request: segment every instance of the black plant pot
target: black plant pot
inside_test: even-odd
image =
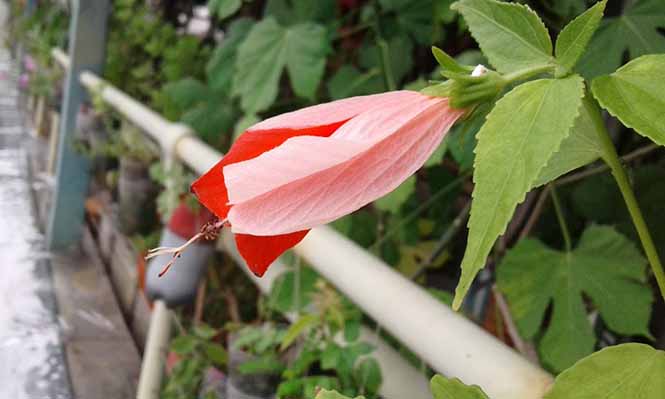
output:
[[[248,361],[256,359],[256,357],[245,351],[232,347],[235,340],[235,334],[229,334],[229,341],[228,376],[226,387],[226,399],[274,399],[280,380],[280,374],[245,374],[239,371],[239,366]]]

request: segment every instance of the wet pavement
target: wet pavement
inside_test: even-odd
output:
[[[36,226],[32,192],[29,181],[29,167],[27,147],[31,141],[23,127],[21,115],[18,110],[19,94],[16,89],[17,72],[7,50],[0,44],[0,284],[0,398],[15,399],[71,399],[67,370],[65,366],[49,259],[43,248],[43,238]],[[0,27],[5,27],[6,3],[0,0]]]

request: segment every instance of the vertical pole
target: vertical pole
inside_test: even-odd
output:
[[[56,182],[53,195],[53,201],[47,233],[47,244],[49,249],[59,249],[67,247],[80,240],[84,216],[84,203],[88,188],[89,177],[88,172],[89,164],[86,158],[74,150],[73,141],[75,134],[77,113],[86,94],[79,80],[80,73],[85,70],[100,74],[102,70],[105,52],[107,15],[109,11],[109,0],[73,0],[72,4],[69,34],[69,48],[70,64],[66,77],[64,99],[61,111],[60,132],[58,142],[58,155],[56,173]]]

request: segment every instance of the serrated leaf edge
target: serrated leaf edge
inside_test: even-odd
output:
[[[549,37],[549,32],[544,23],[537,13],[526,4],[512,3],[493,1],[501,6],[511,7],[519,9],[524,9],[534,15],[542,28],[548,33],[548,39]],[[479,46],[482,52],[487,58],[492,65],[496,67],[500,72],[500,68],[490,59],[490,56],[481,42],[476,36],[476,32],[469,26],[469,32]],[[452,4],[450,8],[461,13],[460,8],[466,8],[469,10],[476,11],[462,4],[462,0],[461,0]],[[550,53],[542,53],[549,56],[551,60],[555,60],[552,54],[554,50],[554,46],[552,43],[550,37],[549,41]],[[520,39],[523,43],[536,50],[540,51],[540,49],[534,47],[529,43],[524,41],[521,37]],[[484,16],[491,20],[486,14],[475,12]],[[501,72],[507,72],[506,70]]]
[[[535,175],[536,177],[531,181],[527,183],[530,189],[523,193],[522,197],[516,202],[512,212],[511,217],[518,205],[522,203],[538,178],[539,174],[546,165],[549,160],[560,148],[562,143],[570,134],[576,120],[581,115],[580,107],[584,106],[581,100],[578,108],[567,129],[567,134],[561,140],[557,146],[552,148],[547,160]],[[463,293],[458,298],[460,288],[462,283],[461,276],[455,291],[455,297],[452,308],[456,311],[461,305],[461,303],[477,274],[482,267],[473,275],[473,278],[468,282],[468,286],[463,288]],[[585,87],[583,78],[576,74],[566,78],[576,77],[580,84],[580,99],[584,98],[585,92],[584,87]],[[474,170],[476,169],[478,158],[477,154],[478,144],[474,149],[475,158],[474,159]],[[513,89],[514,90],[527,84],[544,80],[550,80],[555,81],[558,79],[540,79],[528,82]],[[497,236],[495,240],[506,232],[509,221],[503,228]],[[495,107],[502,101],[510,92],[496,102]],[[476,198],[475,193],[475,188],[471,195],[472,201]],[[471,217],[467,222],[467,229],[470,230]],[[491,111],[485,118],[486,123],[492,113]],[[474,172],[473,178],[474,186],[476,183],[476,176]],[[464,274],[464,270],[462,270],[462,277]],[[480,136],[477,136],[478,140],[480,140]]]

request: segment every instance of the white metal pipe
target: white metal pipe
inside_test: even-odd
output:
[[[171,323],[172,321],[171,312],[162,300],[158,300],[154,302],[146,344],[143,356],[141,369],[136,396],[137,399],[159,399],[165,363],[168,351],[169,342],[171,333]]]
[[[429,383],[423,372],[410,364],[394,349],[390,346],[379,336],[363,326],[359,339],[370,344],[375,348],[371,355],[376,359],[382,369],[382,383],[380,390],[381,396],[390,399],[400,399],[404,398],[415,399],[432,399],[429,387]],[[259,278],[251,273],[244,260],[238,252],[232,234],[225,230],[220,240],[226,252],[232,256],[242,269],[264,294],[269,293],[272,286],[277,277],[286,271],[286,267],[279,259],[273,263],[263,277]],[[294,323],[297,319],[297,314],[288,314],[287,317]]]
[[[470,321],[443,305],[416,284],[406,279],[379,259],[330,228],[324,227],[314,228],[295,249],[318,272],[346,295],[394,336],[439,372],[462,379],[466,383],[479,385],[494,399],[540,399],[552,381],[552,377],[538,366],[531,363]],[[173,148],[178,157],[198,173],[204,173],[223,156],[186,132],[180,125],[172,124],[122,92],[108,85],[103,85],[103,98],[118,111],[168,148]],[[103,81],[91,73],[84,73],[81,78],[87,88],[101,87]]]
[[[445,306],[416,284],[406,279],[379,259],[329,227],[323,226],[312,230],[294,250],[316,268],[320,274],[338,288],[388,331],[439,372],[445,375],[457,377],[466,383],[479,385],[492,399],[533,399],[542,397],[552,382],[552,377],[469,320]]]

